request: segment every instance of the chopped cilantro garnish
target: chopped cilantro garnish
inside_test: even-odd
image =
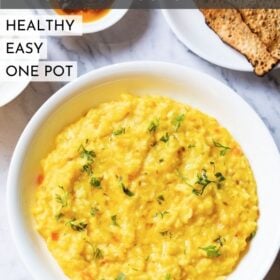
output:
[[[122,134],[125,134],[126,130],[126,129],[122,127],[123,128],[116,129],[118,130],[113,131],[113,134],[114,136],[118,136]]]
[[[215,175],[216,178],[218,178],[218,181],[221,182],[225,180],[225,178],[221,172],[217,172]]]
[[[86,242],[92,249],[92,255],[93,259],[97,260],[102,259],[104,258],[103,251],[97,247],[92,244],[91,242],[87,241]]]
[[[127,188],[123,185],[122,186],[123,191],[127,196],[131,196],[130,197],[134,196],[134,193]]]
[[[93,162],[93,161],[96,156],[95,152],[92,150],[87,150],[82,144],[79,149],[81,159],[82,158],[84,158],[88,160],[86,161],[92,162]]]
[[[87,224],[83,222],[78,222],[74,219],[70,221],[69,220],[69,224],[74,231],[76,231],[80,232],[85,230],[87,226]]]
[[[222,182],[226,179],[221,172],[219,172],[215,173],[216,180],[211,180],[208,178],[207,171],[204,169],[203,168],[201,174],[198,174],[197,176],[197,180],[195,184],[200,185],[200,187],[199,189],[193,188],[193,193],[199,196],[203,195],[204,192],[206,188],[210,183],[214,183],[216,184],[218,189],[220,189],[222,185]],[[210,162],[210,164],[214,165],[214,162]]]
[[[93,177],[92,177],[90,181],[90,185],[95,188],[100,189],[101,189],[101,178]]]
[[[104,258],[103,251],[97,247],[96,247],[93,252],[93,257],[96,259],[100,259]]]
[[[204,192],[205,188],[211,183],[215,181],[213,181],[209,180],[207,175],[207,171],[204,169],[203,168],[201,174],[199,174],[197,175],[197,179],[196,184],[200,185],[202,187],[199,189],[193,189],[193,193],[199,196],[201,196]]]
[[[213,141],[214,146],[220,149],[220,154],[221,156],[225,156],[226,154],[231,148],[223,145],[219,143],[214,140]]]
[[[160,120],[156,119],[152,121],[151,122],[148,127],[148,132],[152,133],[156,132],[157,129],[159,125],[159,121]]]
[[[155,217],[159,216],[163,219],[165,215],[169,214],[169,212],[167,211],[161,211],[157,212],[154,216]]]
[[[165,200],[163,195],[159,195],[157,198],[157,202],[161,205]]]
[[[91,216],[93,216],[93,217],[97,215],[97,214],[100,210],[96,207],[91,207],[90,212]]]
[[[82,170],[82,172],[84,172],[88,174],[89,175],[93,174],[92,173],[92,168],[91,163],[86,163],[88,164],[83,165]]]
[[[165,143],[167,143],[169,140],[169,135],[167,131],[165,134],[166,135],[164,135],[160,138],[160,142],[161,141]]]
[[[92,173],[92,164],[94,161],[94,159],[96,156],[95,152],[92,150],[88,150],[82,145],[81,145],[78,151],[80,152],[80,157],[84,159],[86,159],[87,162],[82,166],[82,172],[84,172],[91,176]],[[89,141],[85,142],[88,143],[88,142]]]
[[[208,257],[212,258],[215,257],[219,257],[221,255],[220,250],[216,245],[210,245],[206,247],[200,247],[200,249],[206,252],[207,256]]]
[[[111,215],[111,220],[113,225],[115,226],[119,226],[118,222],[117,221],[117,215],[113,215],[112,217]]]
[[[215,176],[217,179],[216,183],[219,190],[221,188],[223,180],[224,182],[226,178],[224,176],[221,172],[217,172],[215,175]]]
[[[182,114],[177,116],[172,120],[172,124],[174,125],[176,131],[178,131],[178,130],[180,127],[185,118],[185,116],[186,115]]]
[[[55,197],[57,203],[61,204],[61,208],[63,208],[67,206],[68,204],[68,192],[66,192],[63,186],[57,186],[62,190],[62,194],[56,194]]]
[[[127,188],[123,182],[121,177],[120,176],[119,181],[120,185],[122,189],[122,190],[126,195],[131,197],[134,196],[134,193]]]

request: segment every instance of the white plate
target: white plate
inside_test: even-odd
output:
[[[249,250],[233,273],[227,278],[233,280],[246,280],[250,279],[259,280],[263,279],[276,257],[280,243],[280,225],[279,221],[280,205],[279,201],[280,193],[280,174],[279,170],[280,162],[279,153],[269,132],[262,121],[249,105],[227,86],[205,74],[185,67],[172,64],[157,62],[132,62],[105,67],[91,72],[66,85],[55,94],[39,109],[25,129],[16,147],[9,170],[7,196],[9,220],[14,240],[24,262],[35,279],[42,280],[65,279],[62,272],[48,251],[45,244],[33,227],[31,214],[28,210],[34,192],[36,175],[39,171],[39,162],[52,148],[54,138],[65,126],[81,117],[92,107],[106,101],[112,101],[125,91],[139,95],[152,94],[166,96],[191,105],[216,118],[222,125],[228,129],[240,144],[249,160],[257,182],[259,199],[260,215],[257,234],[252,242]]]
[[[204,17],[200,11],[196,9],[168,9],[166,10],[162,10],[164,16],[172,30],[181,42],[184,44],[193,52],[204,59],[216,65],[234,70],[243,71],[253,71],[253,67],[244,56],[237,51],[226,44],[216,35],[214,31],[209,28],[205,22]]]

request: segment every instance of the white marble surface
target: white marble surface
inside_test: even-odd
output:
[[[121,21],[109,30],[97,34],[87,35],[83,37],[49,38],[49,59],[56,60],[77,60],[79,64],[79,75],[102,66],[120,62],[135,60],[162,60],[181,64],[198,69],[211,75],[227,84],[246,100],[254,108],[264,121],[271,132],[280,149],[280,69],[276,70],[264,78],[259,78],[251,73],[242,73],[224,69],[212,65],[193,54],[176,39],[163,18],[160,11],[149,11],[139,10],[129,12]],[[11,280],[28,280],[32,278],[19,258],[10,236],[6,212],[6,181],[9,164],[13,150],[20,135],[28,121],[41,105],[48,98],[64,84],[58,83],[31,83],[21,96],[8,105],[0,109],[0,279]],[[280,255],[266,279],[267,280],[280,280]]]

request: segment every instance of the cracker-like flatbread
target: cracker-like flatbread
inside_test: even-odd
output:
[[[271,55],[280,60],[280,9],[240,9],[239,11],[241,14],[244,21],[249,27],[261,40],[266,46]]]
[[[251,30],[243,20],[240,13],[235,9],[201,9],[207,23],[211,29],[213,29],[222,40],[246,56],[250,63],[253,65],[255,73],[259,76],[263,76],[273,68],[276,64],[278,60],[271,55],[267,49],[264,43]]]

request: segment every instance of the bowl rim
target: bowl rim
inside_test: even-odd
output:
[[[105,15],[96,21],[83,23],[83,33],[86,34],[98,32],[106,29],[109,28],[114,25],[123,18],[126,13],[127,13],[129,9],[114,9],[116,8],[109,10],[109,12]]]
[[[29,146],[33,136],[42,123],[44,123],[51,113],[62,105],[64,101],[71,99],[75,94],[79,90],[88,88],[89,84],[93,81],[97,82],[116,73],[125,73],[129,70],[133,73],[142,73],[149,69],[148,74],[156,70],[154,69],[163,69],[163,72],[171,69],[188,73],[192,73],[206,79],[210,80],[218,86],[227,90],[229,94],[244,105],[257,117],[263,129],[272,144],[274,149],[277,154],[276,156],[280,166],[280,154],[272,136],[262,120],[248,103],[232,89],[220,81],[207,74],[195,69],[178,64],[158,61],[131,61],[105,66],[91,71],[81,76],[77,79],[65,85],[50,97],[38,110],[33,116],[26,126],[19,139],[16,146],[11,160],[8,174],[6,200],[9,228],[16,248],[22,261],[34,279],[43,279],[38,277],[38,274],[32,265],[32,254],[33,250],[25,244],[21,242],[22,238],[19,232],[24,233],[20,226],[22,219],[19,206],[17,203],[18,199],[18,192],[19,184],[17,184],[21,169],[21,165],[25,157],[25,149]],[[275,243],[275,248],[271,249],[270,258],[266,260],[259,271],[259,279],[263,279],[266,275],[273,263],[278,253],[280,245],[280,226],[279,229],[279,236]]]

